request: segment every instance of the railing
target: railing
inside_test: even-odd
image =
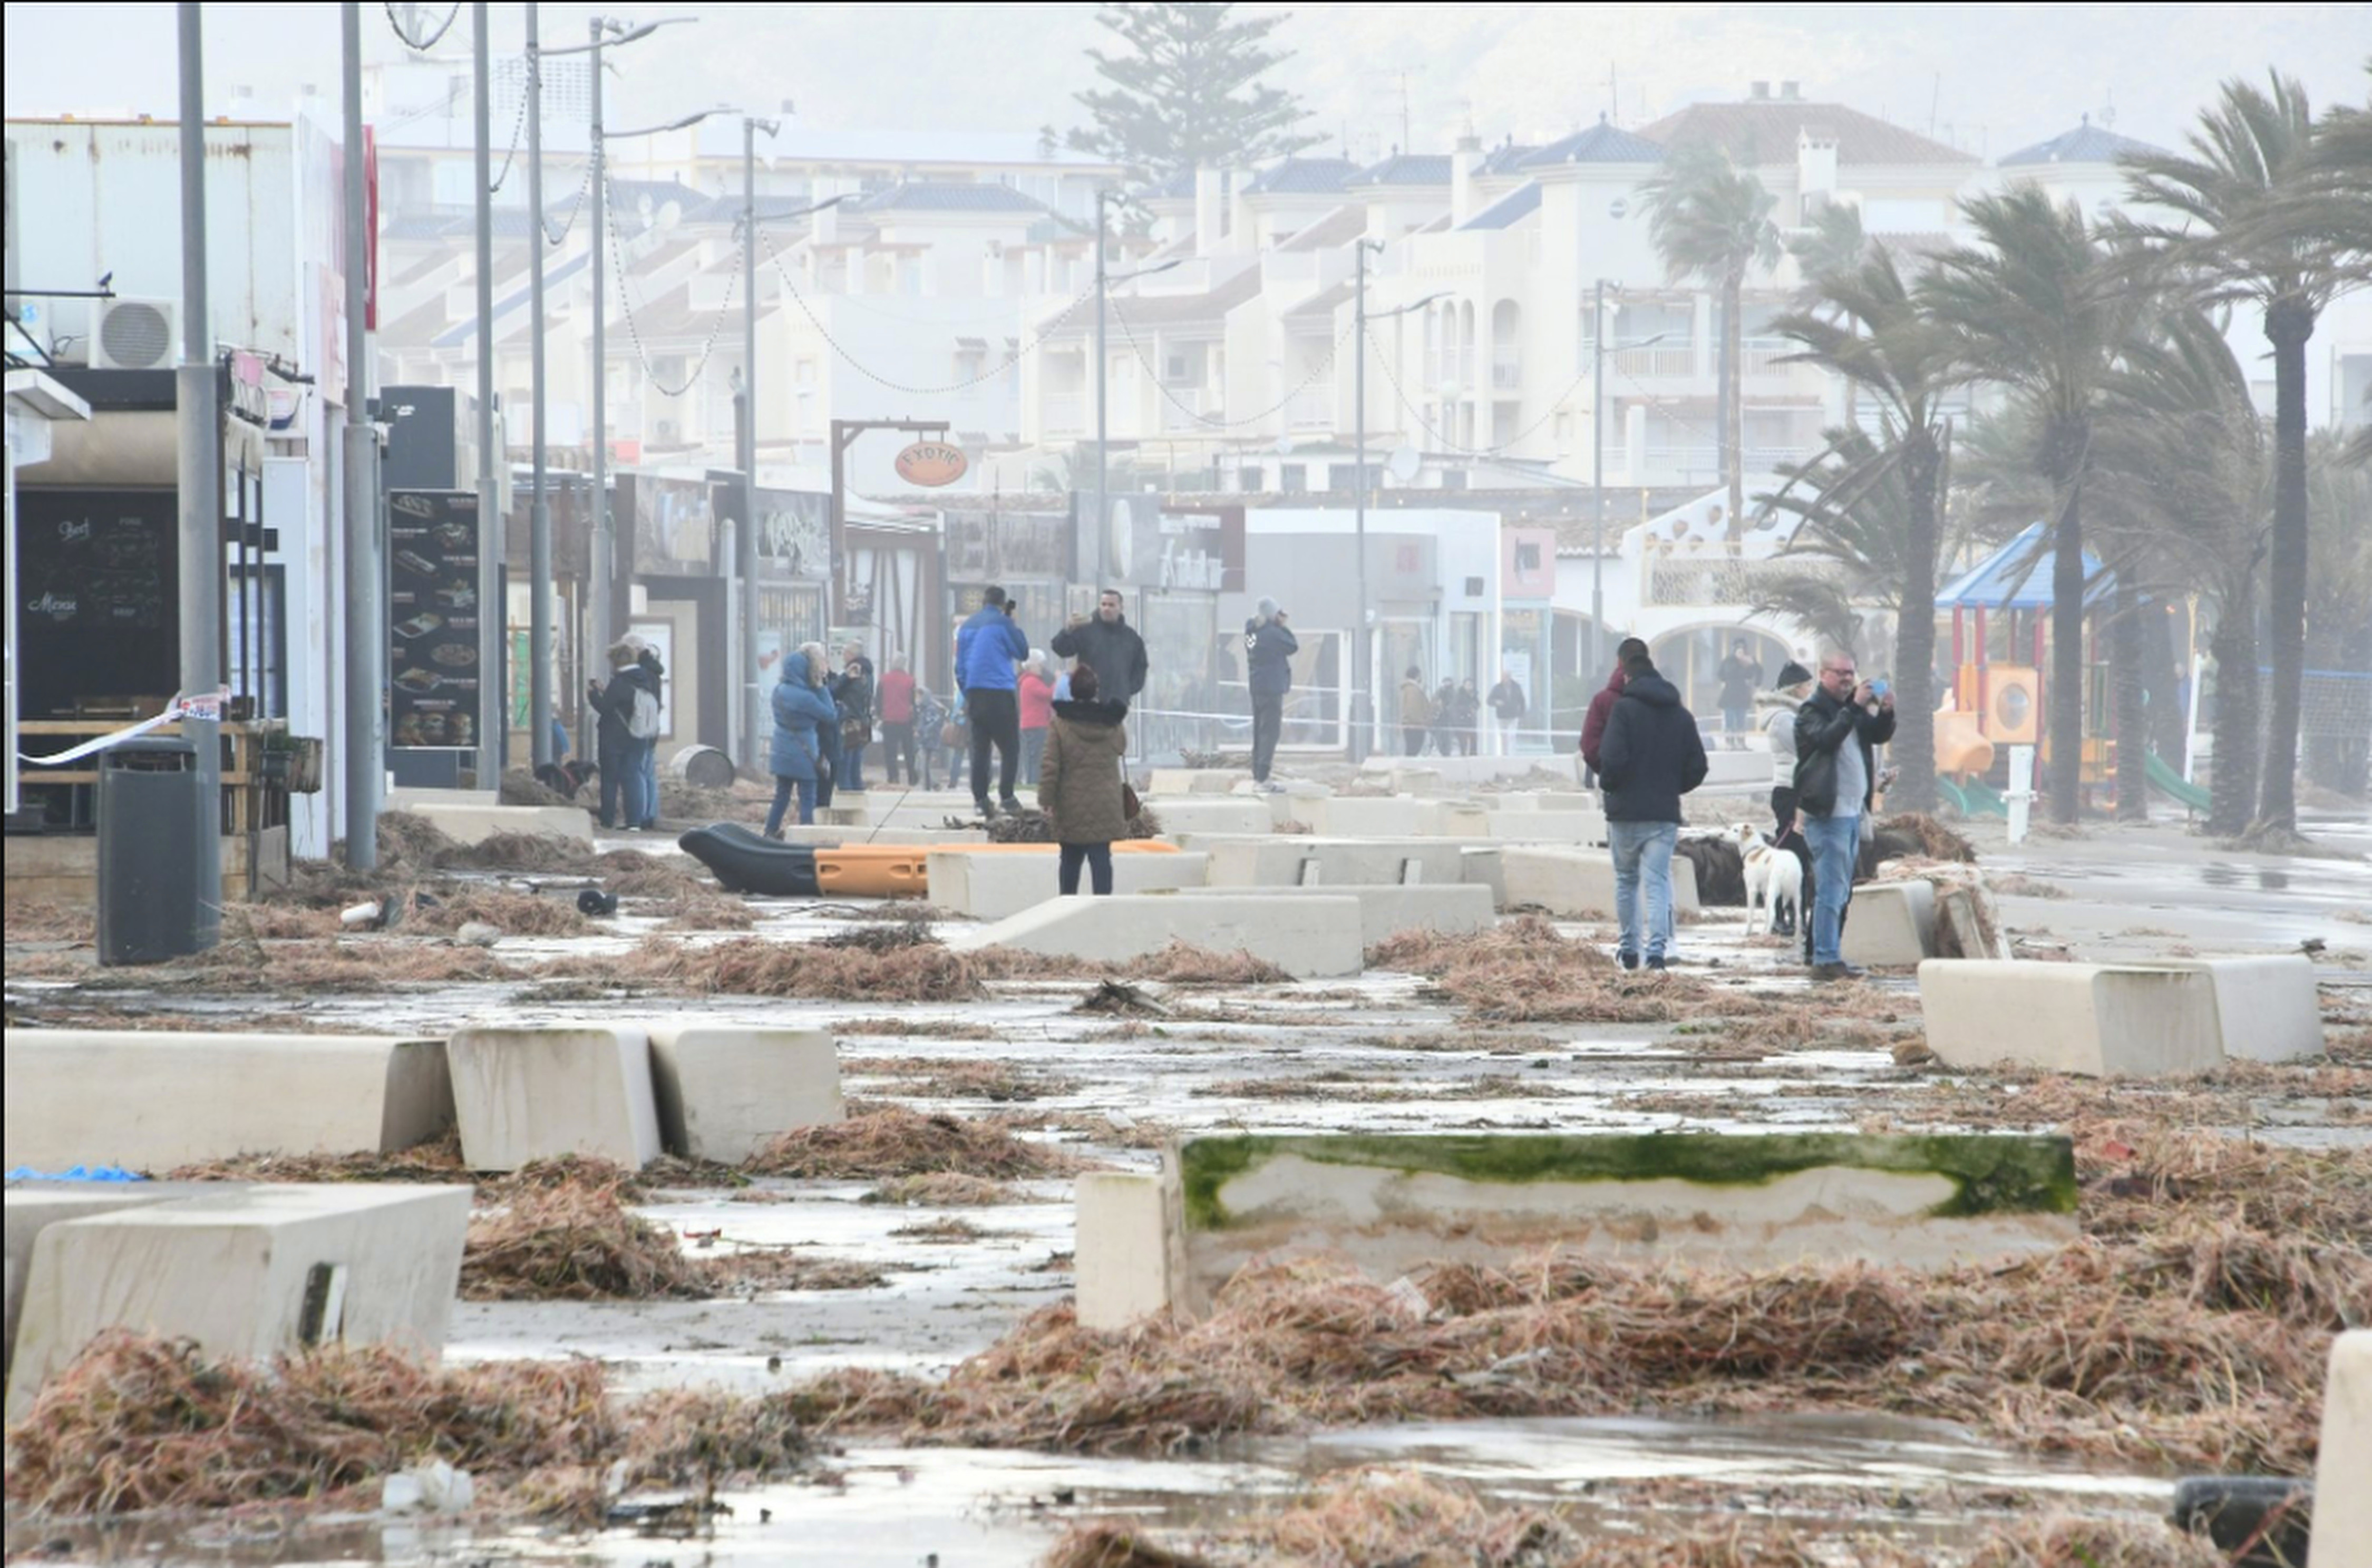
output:
[[[1615,350],[1610,355],[1613,370],[1622,375],[1635,377],[1685,378],[1694,375],[1695,359],[1693,347],[1686,343],[1664,343],[1650,346]],[[1594,346],[1586,339],[1582,346],[1586,359],[1594,354]]]
[[[1492,385],[1494,390],[1517,390],[1522,388],[1522,368],[1520,355],[1510,354],[1494,354],[1492,366]]]
[[[1796,369],[1796,366],[1779,363],[1783,358],[1803,352],[1803,345],[1784,338],[1764,336],[1744,338],[1741,344],[1742,373],[1746,375],[1786,375]]]
[[[1190,386],[1171,386],[1164,389],[1159,398],[1161,427],[1165,432],[1192,432],[1209,428],[1199,416],[1206,412],[1206,395],[1203,388]]]
[[[1321,386],[1306,389],[1293,395],[1287,402],[1285,412],[1288,427],[1296,431],[1333,430],[1336,421],[1331,390]]]

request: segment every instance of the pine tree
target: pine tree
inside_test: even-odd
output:
[[[1263,41],[1290,13],[1231,20],[1232,3],[1170,3],[1101,6],[1098,20],[1125,46],[1113,52],[1089,48],[1098,74],[1112,87],[1075,95],[1094,123],[1068,132],[1068,146],[1122,164],[1134,180],[1159,180],[1199,167],[1242,167],[1290,154],[1323,139],[1291,130],[1308,114],[1296,95],[1259,79],[1291,55]]]

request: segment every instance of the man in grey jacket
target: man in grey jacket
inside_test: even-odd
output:
[[[1245,639],[1249,689],[1252,711],[1252,777],[1256,784],[1266,787],[1281,735],[1284,703],[1292,684],[1291,657],[1298,652],[1298,642],[1286,625],[1288,618],[1273,598],[1260,599],[1257,615],[1246,623]]]

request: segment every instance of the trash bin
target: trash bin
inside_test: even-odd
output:
[[[100,753],[98,796],[98,953],[101,965],[154,963],[203,951],[215,946],[219,935],[219,889],[201,887],[201,834],[219,830],[204,797],[204,779],[192,741],[162,737],[130,742]]]

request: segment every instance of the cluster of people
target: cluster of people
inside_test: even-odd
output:
[[[610,645],[606,654],[612,670],[609,682],[587,681],[587,702],[597,719],[598,819],[602,830],[651,831],[657,828],[658,804],[656,751],[662,726],[664,666],[657,653],[641,639],[630,635]],[[556,763],[566,749],[563,746],[554,751]]]
[[[1842,940],[1863,828],[1883,782],[1876,749],[1891,740],[1895,727],[1894,700],[1882,682],[1861,680],[1853,654],[1839,651],[1821,659],[1818,676],[1791,661],[1780,673],[1777,689],[1763,704],[1773,761],[1773,846],[1795,855],[1804,866],[1804,958],[1816,981],[1853,980],[1862,972],[1843,959]],[[1616,888],[1619,962],[1625,970],[1666,968],[1674,952],[1670,865],[1683,816],[1680,800],[1702,784],[1709,768],[1698,725],[1673,684],[1656,670],[1646,643],[1632,637],[1619,646],[1616,668],[1588,707],[1581,740],[1582,756],[1602,790]]]
[[[841,668],[834,673],[823,645],[811,641],[788,653],[781,661],[771,700],[773,726],[768,763],[777,785],[764,829],[767,837],[780,837],[784,819],[796,801],[799,824],[812,823],[816,810],[830,806],[837,790],[865,791],[862,761],[876,735],[876,668],[855,642],[843,647]],[[901,687],[911,715],[912,683],[909,676]],[[902,660],[892,660],[892,675],[903,675]]]
[[[1428,746],[1440,757],[1479,755],[1481,714],[1484,703],[1472,678],[1460,681],[1445,679],[1430,692],[1425,686],[1420,667],[1409,666],[1400,687],[1399,703],[1404,751],[1409,758],[1424,755]]]

